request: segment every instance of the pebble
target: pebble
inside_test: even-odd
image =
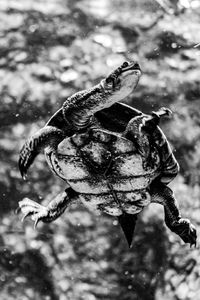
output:
[[[187,283],[186,282],[183,282],[177,287],[176,292],[176,296],[179,297],[177,298],[182,300],[186,299],[187,295],[189,291],[189,288]]]
[[[53,73],[51,69],[49,67],[45,66],[38,65],[37,68],[34,69],[33,74],[38,78],[43,81],[47,81],[55,79],[54,78]]]
[[[66,83],[68,83],[76,80],[76,78],[77,80],[79,76],[77,72],[73,70],[69,70],[64,72],[63,72],[60,77],[60,81],[65,84]]]
[[[24,62],[27,58],[28,56],[26,52],[21,52],[17,54],[14,59],[15,61],[15,62],[19,63]]]
[[[60,61],[60,65],[63,69],[67,69],[73,65],[73,63],[71,59],[65,58],[67,59],[64,59]]]

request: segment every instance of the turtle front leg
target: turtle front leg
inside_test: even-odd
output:
[[[33,221],[35,222],[34,227],[35,229],[39,221],[46,222],[51,222],[58,218],[59,216],[63,214],[65,210],[70,204],[78,199],[78,197],[77,193],[70,188],[68,188],[62,193],[61,193],[46,206],[41,205],[34,201],[28,198],[26,198],[19,202],[19,209],[23,214],[22,222],[25,218],[30,216]]]
[[[151,184],[150,189],[150,193],[152,198],[152,202],[158,203],[163,205],[164,206],[165,218],[165,222],[169,229],[173,232],[180,236],[180,237],[185,243],[189,243],[191,247],[194,244],[196,248],[196,243],[197,235],[195,227],[192,225],[189,219],[185,219],[181,217],[180,212],[176,203],[176,200],[171,189],[167,186],[159,181],[156,181]]]
[[[170,117],[172,113],[172,111],[170,109],[163,107],[156,111],[152,111],[152,114],[148,116],[147,116],[143,119],[143,123],[141,128],[145,129],[146,131],[151,133],[154,132],[154,131],[159,124],[161,117]]]
[[[51,126],[45,126],[45,127],[41,129],[26,141],[22,148],[20,152],[19,159],[19,168],[22,176],[25,180],[27,171],[33,162],[36,157],[45,147],[49,146],[54,148],[64,139],[65,135],[63,131],[55,127]]]

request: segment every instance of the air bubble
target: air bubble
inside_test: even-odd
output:
[[[114,226],[117,226],[118,225],[118,221],[116,220],[114,220],[113,223]]]
[[[125,271],[125,273],[123,274],[128,275],[129,273],[129,271]]]
[[[128,285],[128,289],[130,290],[134,287],[132,285]]]

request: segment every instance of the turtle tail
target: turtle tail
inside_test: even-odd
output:
[[[134,232],[137,220],[137,214],[129,214],[125,212],[123,212],[123,214],[119,216],[118,215],[118,220],[124,233],[129,246],[129,248],[131,248]]]
[[[23,179],[26,179],[27,173],[28,170],[38,154],[48,146],[54,148],[63,140],[65,136],[63,131],[55,127],[51,126],[47,126],[41,129],[28,139],[23,146],[20,152],[18,164],[19,164],[19,169]]]

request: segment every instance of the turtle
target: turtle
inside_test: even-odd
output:
[[[170,145],[159,125],[160,119],[171,114],[170,110],[165,107],[148,115],[128,105],[120,102],[130,95],[136,87],[141,75],[141,70],[139,64],[133,61],[125,61],[122,65],[113,71],[92,88],[78,92],[66,99],[62,106],[49,120],[46,125],[30,137],[22,147],[19,157],[19,167],[22,177],[26,179],[28,169],[34,161],[37,155],[44,150],[49,167],[54,173],[66,182],[66,189],[52,200],[46,207],[26,197],[19,202],[19,209],[23,215],[23,219],[30,216],[34,222],[35,228],[39,221],[46,222],[51,222],[58,218],[73,202],[80,201],[93,210],[98,210],[117,218],[127,240],[129,247],[131,247],[138,215],[151,202],[159,203],[164,206],[165,222],[169,229],[177,234],[186,243],[196,246],[196,230],[189,220],[181,217],[173,192],[168,185],[176,176],[179,171],[179,165],[173,153]]]

